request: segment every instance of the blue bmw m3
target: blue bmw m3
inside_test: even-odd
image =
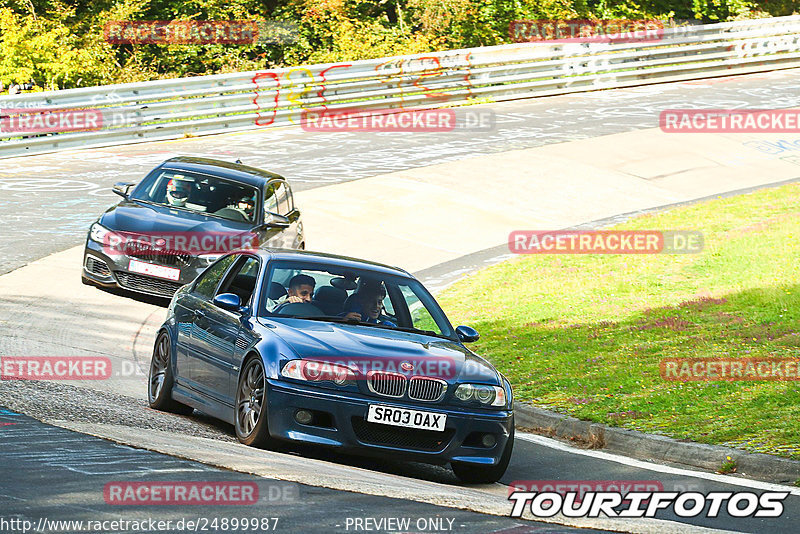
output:
[[[174,294],[166,319],[157,336],[149,374],[148,398],[151,408],[186,414],[196,409],[234,425],[238,440],[250,446],[267,447],[279,440],[310,443],[358,453],[450,465],[463,482],[486,483],[500,480],[509,462],[515,437],[511,385],[493,366],[469,350],[464,344],[478,339],[478,332],[464,325],[454,329],[435,300],[419,281],[402,269],[350,258],[292,250],[258,250],[227,254]]]

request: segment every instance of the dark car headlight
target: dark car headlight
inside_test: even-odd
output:
[[[90,239],[98,243],[103,243],[107,241],[109,236],[113,234],[113,232],[98,223],[93,223],[90,228]]]
[[[206,254],[200,254],[198,257],[206,262],[207,265],[210,265],[216,262],[220,258],[226,254],[223,253],[210,253]]]
[[[460,384],[455,391],[454,395],[459,400],[465,402],[477,401],[484,405],[494,406],[498,407],[505,406],[507,402],[505,390],[501,387],[482,384],[468,384]]]
[[[288,361],[281,371],[282,376],[289,378],[311,382],[322,382],[329,381],[340,386],[346,385],[356,379],[354,372],[348,367],[330,363],[311,360],[305,360],[297,359]]]

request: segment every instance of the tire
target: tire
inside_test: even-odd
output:
[[[155,345],[148,378],[148,401],[151,408],[162,411],[183,415],[188,415],[193,412],[193,408],[172,399],[172,391],[174,384],[174,376],[172,368],[171,349],[170,339],[167,333],[161,332],[157,338]]]
[[[262,448],[268,448],[274,445],[274,440],[270,437],[267,418],[266,380],[263,364],[259,357],[251,357],[244,363],[237,385],[235,407],[235,429],[237,437],[241,443],[250,446]]]
[[[512,455],[514,439],[514,420],[512,415],[511,426],[511,431],[505,448],[498,464],[493,466],[482,466],[469,463],[455,462],[451,462],[451,466],[456,476],[464,483],[481,484],[495,483],[503,476],[509,464]]]

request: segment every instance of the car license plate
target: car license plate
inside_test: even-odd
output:
[[[402,408],[380,405],[369,405],[367,421],[370,422],[404,427],[438,431],[444,431],[447,415],[445,414],[414,410]]]
[[[179,269],[156,265],[131,259],[129,265],[129,270],[133,272],[171,280],[178,280],[180,276],[180,271]]]

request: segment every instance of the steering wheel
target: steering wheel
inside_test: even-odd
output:
[[[293,315],[301,317],[312,317],[325,316],[326,314],[319,308],[313,304],[304,302],[298,303],[286,302],[278,307],[273,313],[283,315]]]

